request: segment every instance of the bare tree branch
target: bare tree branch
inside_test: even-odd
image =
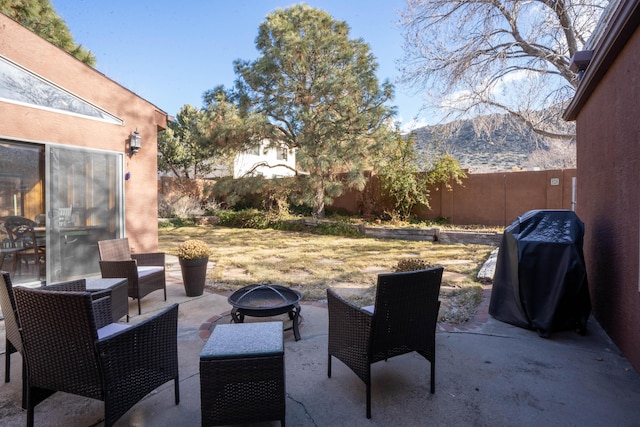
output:
[[[403,83],[423,90],[430,107],[444,109],[446,119],[467,117],[503,112],[511,114],[540,135],[556,139],[573,139],[575,131],[562,120],[560,106],[572,98],[577,84],[576,76],[569,68],[571,57],[588,39],[609,0],[407,0],[406,8],[401,12],[401,22],[404,32],[404,57],[400,64]],[[531,118],[545,116],[545,123]],[[555,114],[541,113],[549,109]]]

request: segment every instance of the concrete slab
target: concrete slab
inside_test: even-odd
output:
[[[430,425],[453,426],[566,426],[570,425],[591,426],[602,425],[631,426],[640,424],[640,377],[593,319],[589,322],[589,333],[585,337],[571,331],[553,334],[550,339],[540,338],[537,333],[512,326],[489,318],[485,301],[473,322],[455,327],[441,325],[437,337],[436,393],[429,394],[429,363],[415,353],[373,364],[372,420],[365,418],[365,387],[358,377],[334,358],[332,378],[327,377],[327,309],[321,304],[302,304],[301,340],[296,343],[291,332],[284,333],[285,349],[287,408],[286,423],[290,426],[385,426],[392,425],[409,426]],[[172,383],[167,383],[141,401],[119,420],[116,426],[200,426],[199,354],[206,340],[206,332],[220,322],[227,322],[230,307],[224,295],[206,293],[202,297],[186,298],[180,282],[172,278],[168,287],[169,298],[165,304],[160,291],[143,299],[143,314],[132,316],[131,322],[136,322],[171,303],[179,301],[179,347],[181,403],[174,406]],[[63,393],[57,393],[35,408],[36,424],[40,426],[102,426],[102,402]],[[27,417],[20,407],[21,379],[21,357],[13,355],[10,384],[0,383],[0,425],[24,425]],[[0,322],[0,348],[4,349],[4,325]],[[274,422],[254,424],[258,426],[278,425]]]

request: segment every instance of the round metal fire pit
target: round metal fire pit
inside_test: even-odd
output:
[[[287,313],[292,321],[292,327],[296,341],[300,339],[298,328],[298,324],[300,309],[299,302],[301,298],[301,294],[294,290],[280,285],[266,284],[257,284],[244,287],[236,291],[228,297],[228,301],[233,307],[231,314],[233,323],[242,323],[244,320],[244,316],[261,317],[269,317]]]

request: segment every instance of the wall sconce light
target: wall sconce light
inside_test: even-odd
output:
[[[137,153],[140,150],[141,146],[141,137],[137,129],[136,127],[136,129],[130,136],[129,144],[130,146],[130,151],[132,155]]]

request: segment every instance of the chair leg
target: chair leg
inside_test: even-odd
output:
[[[23,358],[22,365],[22,409],[27,409],[27,389],[28,385],[27,378],[28,373],[27,370],[27,366],[25,361]]]
[[[435,357],[433,358],[434,360],[432,361],[430,361],[431,369],[431,393],[432,395],[435,391]]]
[[[11,382],[10,381],[10,353],[11,355],[10,344],[7,338],[5,348],[5,383]]]
[[[365,381],[366,389],[366,413],[367,419],[371,419],[371,366],[372,365],[368,364],[367,369],[367,381]]]
[[[178,405],[180,401],[179,379],[177,376],[174,380],[174,388],[175,400],[175,404]]]
[[[137,299],[138,309],[138,314],[141,315],[141,302],[140,298]]]
[[[27,392],[27,427],[34,427],[34,409],[33,396],[31,392],[30,387]]]
[[[366,415],[367,419],[371,419],[371,387],[370,380],[366,385]]]
[[[332,367],[331,363],[332,361],[330,353],[328,356],[328,377],[331,378],[331,367]]]

